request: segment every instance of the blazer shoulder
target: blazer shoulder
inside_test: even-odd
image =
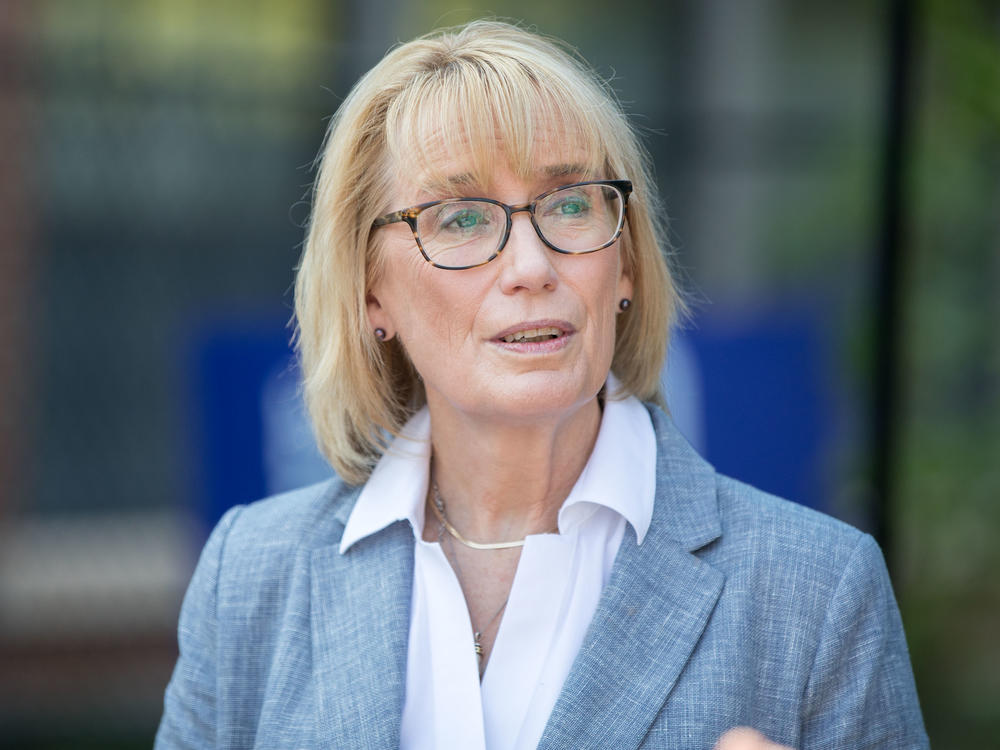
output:
[[[335,477],[323,482],[276,495],[230,510],[224,520],[228,520],[223,557],[230,564],[264,556],[274,559],[285,552],[290,554],[302,550],[308,550],[339,543],[347,519],[360,491],[359,487],[352,486]]]
[[[725,570],[729,576],[746,582],[757,591],[769,591],[780,600],[786,593],[800,590],[807,584],[820,600],[833,595],[845,576],[886,577],[884,563],[877,542],[868,534],[831,516],[770,494],[723,475],[716,475],[722,534],[716,545],[706,551],[713,564]]]
[[[776,496],[724,475],[716,473],[716,489],[724,533],[736,538],[750,539],[758,536],[779,537],[793,544],[802,544],[819,550],[832,551],[838,548],[853,549],[866,534],[849,524],[819,511]]]

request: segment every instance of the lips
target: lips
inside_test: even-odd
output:
[[[502,340],[507,343],[525,342],[532,343],[557,338],[562,335],[562,331],[555,327],[544,327],[518,331],[518,332],[502,337]]]
[[[549,320],[529,321],[517,324],[499,333],[494,339],[499,343],[510,345],[536,345],[561,339],[575,332],[574,327],[565,321]]]

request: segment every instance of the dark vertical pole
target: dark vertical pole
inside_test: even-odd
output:
[[[883,548],[887,560],[891,561],[893,546],[890,520],[893,496],[893,471],[897,455],[897,431],[900,413],[900,378],[899,373],[902,293],[901,262],[906,252],[905,173],[909,127],[914,12],[910,0],[889,0],[886,111],[883,150],[880,246],[876,274],[876,306],[875,369],[873,429],[873,479],[875,491],[875,506],[873,510],[873,532]]]
[[[8,2],[0,13],[0,141],[3,145],[0,155],[0,523],[15,511],[15,498],[26,498],[30,460],[26,446],[31,442],[32,360],[31,326],[34,322],[32,290],[35,262],[38,252],[35,223],[37,187],[32,178],[38,174],[32,161],[33,136],[32,117],[34,113],[29,65],[33,26],[36,18],[30,2]]]

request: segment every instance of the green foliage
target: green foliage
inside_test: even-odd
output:
[[[926,0],[923,6],[917,121],[910,180],[913,211],[911,261],[908,270],[904,380],[903,444],[898,469],[897,536],[901,541],[899,593],[932,745],[954,748],[987,746],[994,743],[1000,724],[1000,547],[996,539],[1000,526],[1000,338],[997,334],[1000,308],[1000,3],[965,0]]]

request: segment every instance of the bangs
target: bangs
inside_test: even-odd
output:
[[[604,174],[609,168],[607,133],[615,132],[614,114],[608,112],[604,94],[586,80],[575,81],[550,70],[532,71],[519,61],[495,55],[489,59],[456,58],[447,64],[418,76],[395,98],[386,115],[387,154],[398,179],[416,185],[435,196],[453,195],[457,183],[486,188],[497,170],[505,167],[526,180],[542,171],[579,175],[579,179],[614,178],[620,175]]]

